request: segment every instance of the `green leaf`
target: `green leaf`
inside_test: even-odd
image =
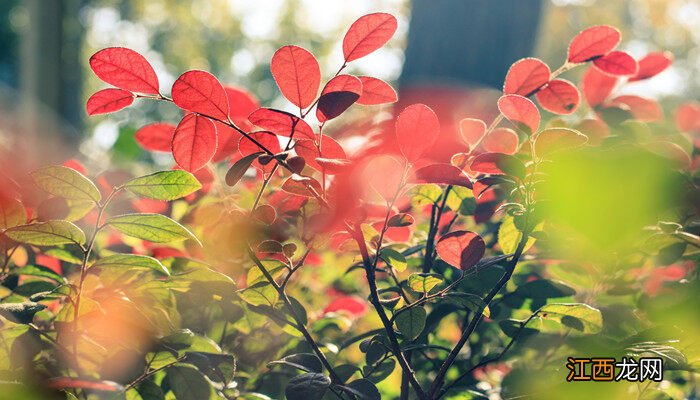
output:
[[[489,308],[485,305],[481,297],[477,295],[469,293],[459,292],[450,292],[445,294],[444,300],[451,303],[474,312],[484,309],[483,313],[486,317],[490,317],[490,312]]]
[[[33,302],[25,302],[21,303],[4,303],[0,304],[0,316],[24,324],[30,323],[32,321],[34,314],[46,308],[46,306],[42,304]]]
[[[425,326],[427,314],[423,307],[414,307],[397,314],[395,318],[395,323],[400,333],[409,340],[415,340],[422,332]]]
[[[575,289],[562,282],[558,281],[543,279],[531,281],[518,287],[514,294],[528,298],[554,298],[571,296],[576,293]]]
[[[125,269],[132,268],[139,268],[150,269],[169,277],[170,273],[166,267],[158,260],[152,257],[140,255],[128,254],[115,254],[99,259],[91,267],[106,268],[121,268]]]
[[[382,381],[388,377],[393,372],[396,367],[396,362],[394,358],[389,358],[382,361],[377,367],[370,366],[366,366],[362,369],[367,379],[374,383],[378,383]]]
[[[167,377],[170,388],[173,393],[178,400],[198,400],[209,399],[211,394],[211,388],[204,375],[195,368],[188,365],[181,364],[169,368],[167,371]]]
[[[201,242],[186,228],[175,221],[161,214],[155,214],[144,213],[140,214],[126,214],[108,219],[105,224],[113,227],[126,235],[156,243],[164,243],[188,239],[192,239],[201,245]]]
[[[556,321],[568,327],[586,334],[594,334],[599,333],[602,329],[603,321],[601,312],[597,309],[585,304],[575,303],[555,303],[542,306],[537,315],[543,319]]]
[[[427,293],[431,291],[436,285],[443,283],[444,280],[442,276],[437,274],[432,274],[416,273],[409,276],[408,281],[409,287],[415,291],[419,293]]]
[[[450,209],[463,215],[472,215],[476,207],[476,200],[474,197],[472,190],[464,187],[454,186],[447,197],[446,204]]]
[[[321,361],[315,354],[309,353],[298,353],[283,358],[279,360],[268,363],[268,367],[275,365],[286,365],[307,372],[315,372],[320,373],[324,370]]]
[[[278,260],[261,260],[261,263],[265,268],[270,275],[275,278],[280,276],[280,275],[286,268],[285,264]],[[246,282],[247,286],[251,286],[257,283],[262,282],[267,282],[267,280],[261,269],[255,264],[246,274]]]
[[[17,275],[25,275],[41,277],[50,279],[63,284],[64,280],[63,277],[52,270],[46,267],[38,265],[28,265],[22,268],[13,270],[12,274]]]
[[[382,248],[380,254],[380,258],[400,272],[404,271],[407,267],[407,261],[405,256],[399,252],[390,248]]]
[[[513,216],[508,215],[504,217],[498,232],[498,242],[501,248],[501,251],[505,254],[511,254],[515,252],[519,243],[520,243],[523,233],[516,227],[515,221]],[[535,237],[529,237],[523,250],[525,253],[535,242]],[[539,224],[533,231],[541,230],[542,224]]]
[[[40,246],[50,246],[68,244],[83,244],[86,240],[84,232],[71,222],[59,220],[51,220],[53,221],[42,222],[16,226],[5,231],[5,235],[11,239],[18,242]]]
[[[90,200],[96,203],[101,200],[101,194],[95,184],[83,175],[71,168],[60,166],[49,166],[35,171],[31,173],[31,177],[38,186],[47,192],[55,196],[73,200]]]
[[[401,213],[394,215],[388,219],[387,224],[388,227],[403,227],[412,225],[415,221],[413,217],[409,214],[405,213]]]
[[[367,379],[359,379],[350,383],[343,387],[343,389],[346,389],[361,400],[381,400],[381,395],[374,383]]]
[[[438,185],[434,184],[421,184],[414,187],[410,190],[408,194],[411,198],[411,202],[414,207],[418,207],[427,204],[432,204],[438,201],[442,195],[442,189]]]
[[[277,302],[279,298],[279,294],[274,287],[266,282],[259,282],[245,289],[240,293],[240,297],[247,303],[255,306],[266,305],[273,307]]]
[[[328,377],[320,373],[305,373],[292,378],[285,389],[285,395],[287,400],[301,400],[322,399],[330,387],[331,381]]]
[[[19,201],[5,196],[0,196],[0,229],[5,229],[26,223],[27,219],[26,211],[23,205]]]
[[[190,173],[183,170],[171,170],[169,171],[162,171],[136,178],[124,184],[123,187],[133,193],[154,199],[168,201],[177,199],[188,195],[200,189],[202,184]]]
[[[43,253],[49,256],[56,258],[64,262],[70,263],[72,264],[79,265],[82,263],[82,259],[78,256],[67,250],[63,248],[57,248],[48,249]]]

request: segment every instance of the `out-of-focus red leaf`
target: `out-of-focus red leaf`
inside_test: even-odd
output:
[[[397,28],[398,24],[396,19],[393,15],[385,13],[373,13],[361,17],[352,24],[344,37],[342,47],[345,61],[349,62],[365,56],[382,47],[394,34]]]
[[[414,104],[407,107],[400,113],[396,119],[395,127],[399,148],[409,162],[415,162],[434,144],[440,133],[440,124],[437,116],[431,108],[423,104]]]
[[[223,161],[236,153],[238,149],[238,145],[241,134],[237,131],[229,126],[215,121],[217,132],[217,150],[211,162],[217,163]]]
[[[504,94],[515,94],[527,97],[545,84],[550,80],[551,71],[547,64],[536,58],[524,58],[514,63],[510,68],[505,79],[503,89]]]
[[[621,39],[621,35],[618,29],[610,26],[601,25],[590,27],[582,31],[573,38],[568,47],[568,56],[567,60],[572,63],[583,63],[605,55],[614,49],[619,43]]]
[[[563,79],[555,79],[550,82],[535,95],[541,107],[546,110],[556,114],[564,115],[573,113],[578,107],[580,100],[580,94],[575,85],[568,81]]]
[[[213,122],[208,118],[195,114],[187,114],[176,127],[172,142],[172,150],[174,158],[177,164],[186,171],[193,172],[198,170],[211,160],[216,151],[217,145],[217,137],[216,128]]]
[[[394,157],[385,155],[375,157],[368,162],[363,172],[363,177],[369,184],[369,186],[382,196],[385,200],[391,200],[397,193],[403,182],[404,176],[404,167]]]
[[[360,76],[359,78],[362,83],[362,93],[360,97],[357,101],[358,104],[367,105],[374,105],[392,103],[396,102],[398,99],[396,92],[389,84],[382,80],[377,78],[366,76]]]
[[[303,158],[308,166],[318,171],[322,171],[323,167],[315,160],[319,157],[329,159],[347,159],[347,155],[340,144],[330,137],[323,135],[320,138],[320,152],[313,140],[300,140],[296,142],[294,148],[297,154]]]
[[[632,56],[625,52],[621,51],[614,51],[594,60],[593,63],[599,70],[610,75],[619,76],[630,76],[635,75],[638,71],[638,65],[636,60]]]
[[[132,92],[120,89],[108,88],[99,91],[93,94],[88,100],[86,104],[86,111],[88,115],[106,114],[120,110],[132,104],[135,98]]]
[[[519,139],[517,133],[511,129],[507,128],[496,128],[484,138],[481,144],[484,149],[488,152],[510,154],[514,154],[518,151]]]
[[[271,72],[277,84],[285,98],[301,109],[304,109],[311,105],[315,99],[320,85],[320,67],[315,57],[310,52],[303,48],[291,45],[287,45],[282,47],[276,51],[272,58],[270,66]]]
[[[470,166],[471,170],[475,172],[496,175],[507,175],[516,177],[522,180],[525,176],[525,167],[522,161],[511,155],[500,153],[484,153],[475,157]]]
[[[279,110],[267,108],[260,108],[252,112],[248,117],[249,121],[260,128],[273,132],[281,136],[290,137],[294,131],[294,137],[299,138],[314,139],[315,135],[308,123],[296,116],[287,112]]]
[[[639,67],[638,71],[634,76],[630,77],[628,81],[631,82],[647,79],[657,75],[669,67],[673,60],[673,54],[669,52],[653,52],[648,54],[637,62]]]
[[[174,83],[172,89],[172,96],[174,103],[182,109],[202,114],[214,118],[225,121],[228,119],[229,108],[228,99],[226,92],[217,78],[208,72],[199,70],[194,70],[183,73]]]
[[[610,100],[610,104],[617,106],[626,106],[635,119],[645,122],[650,122],[657,121],[663,118],[663,111],[658,102],[654,100],[633,95],[621,95],[623,96],[618,96]]]
[[[530,100],[522,96],[516,95],[503,95],[498,101],[498,106],[499,110],[504,116],[507,119],[518,128],[524,130],[529,134],[536,132],[540,123],[540,114],[534,103]]]
[[[79,160],[75,159],[70,159],[65,161],[62,165],[66,167],[70,168],[82,174],[83,175],[87,175],[87,171],[85,167]]]
[[[140,213],[163,213],[167,210],[168,206],[168,202],[164,201],[147,198],[140,198],[132,200],[132,206],[134,210]]]
[[[433,164],[420,168],[415,171],[412,181],[415,183],[427,183],[442,184],[460,186],[468,188],[472,188],[472,183],[468,176],[460,169],[450,164]]]
[[[322,123],[328,120],[335,118],[340,115],[360,98],[363,90],[362,83],[359,78],[349,75],[338,75],[329,81],[324,87],[318,102],[316,113],[317,119]]]
[[[153,68],[147,60],[140,54],[130,49],[119,47],[111,47],[99,51],[92,56],[89,61],[90,67],[101,80],[122,89],[134,92],[150,94],[159,94],[159,82],[156,74]]]
[[[471,118],[465,118],[460,121],[459,125],[462,138],[471,146],[473,146],[478,142],[479,142],[484,135],[487,129],[485,122],[479,119]]]
[[[575,130],[561,127],[545,129],[538,134],[535,140],[534,145],[535,154],[540,158],[542,158],[561,150],[579,147],[585,145],[588,141],[588,137],[585,135]]]
[[[135,134],[135,139],[144,150],[168,152],[172,151],[172,142],[176,127],[174,125],[166,123],[153,123],[140,128]]]
[[[108,381],[96,381],[76,378],[68,377],[55,377],[57,378],[52,378],[47,381],[47,387],[55,389],[83,389],[107,392],[116,392],[123,391],[124,387],[116,382]]]
[[[618,81],[619,78],[602,73],[598,69],[591,67],[585,73],[582,79],[582,90],[587,103],[591,107],[595,107],[603,103],[612,92]]]
[[[436,245],[436,250],[441,259],[451,265],[465,271],[471,268],[477,264],[485,254],[485,243],[479,235],[473,232],[467,231],[454,231],[442,236]]]
[[[247,90],[243,88],[232,86],[224,86],[228,101],[229,107],[229,116],[235,121],[245,119],[254,111],[260,107],[259,102],[255,96]]]
[[[356,296],[343,296],[337,298],[330,303],[323,311],[324,314],[341,311],[346,312],[354,316],[360,316],[366,313],[368,310],[367,302],[364,300]]]
[[[694,102],[686,102],[677,109],[675,117],[676,127],[682,132],[700,133],[700,103],[692,101]]]

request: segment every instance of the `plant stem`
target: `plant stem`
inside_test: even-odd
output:
[[[441,204],[438,207],[437,202],[433,204],[432,214],[434,214],[434,221],[432,217],[428,235],[423,266],[423,273],[427,273],[431,270],[435,254],[435,239],[438,233],[439,226],[446,204],[447,199],[453,187],[452,185],[448,185],[443,192]]]
[[[491,291],[487,295],[484,299],[483,303],[475,313],[469,324],[465,327],[459,340],[446,359],[443,363],[434,380],[428,392],[428,398],[433,399],[435,394],[440,390],[444,382],[445,377],[449,369],[475,329],[481,319],[484,309],[490,304],[493,299],[507,283],[510,279],[519,259],[523,252],[529,236],[529,232],[526,228],[511,261],[506,266],[506,270],[504,274]]]
[[[358,225],[353,233],[360,248],[370,292],[370,300],[381,320],[391,345],[392,351],[397,359],[399,364],[406,375],[411,385],[418,396],[422,400],[426,399],[425,393],[417,379],[414,372],[403,355],[391,322],[387,316],[379,298],[377,289],[375,271],[363,236]]]
[[[297,313],[283,288],[276,282],[274,278],[249,246],[247,246],[247,251],[251,259],[261,271],[268,281],[275,289],[284,303],[288,311],[295,321],[297,326],[296,327],[302,334],[307,342],[311,347],[329,373],[332,382],[338,384],[342,384],[343,382],[334,370],[327,358],[309,332],[306,328],[303,322]]]

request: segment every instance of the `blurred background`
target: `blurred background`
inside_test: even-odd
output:
[[[388,46],[354,64],[349,72],[376,76],[392,82],[407,99],[428,102],[410,89],[427,84],[453,91],[477,87],[499,88],[510,63],[525,56],[538,56],[555,69],[565,57],[567,42],[577,31],[594,24],[612,24],[623,31],[622,48],[639,57],[650,51],[663,49],[673,52],[676,60],[672,67],[651,82],[628,85],[624,90],[674,104],[678,98],[696,99],[700,82],[700,0],[638,0],[620,1],[590,0],[368,0],[170,0],[3,0],[0,4],[0,127],[6,135],[35,136],[35,143],[44,143],[51,134],[67,145],[60,159],[73,156],[79,150],[92,157],[109,156],[114,163],[148,156],[139,151],[132,137],[135,128],[155,119],[177,121],[176,110],[149,102],[108,117],[85,118],[84,103],[91,93],[105,86],[90,72],[87,60],[95,51],[108,46],[128,46],[145,55],[155,67],[164,87],[168,87],[183,70],[197,68],[212,71],[223,83],[244,86],[259,97],[263,105],[285,107],[269,71],[269,61],[276,48],[289,42],[308,48],[319,58],[324,75],[332,76],[342,59],[340,42],[349,24],[362,14],[379,11],[391,12],[399,18],[399,32]],[[36,157],[52,157],[50,152]]]

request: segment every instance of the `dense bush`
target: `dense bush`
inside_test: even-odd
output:
[[[654,100],[630,95],[612,95],[620,86],[654,77],[672,62],[668,53],[652,53],[638,61],[616,48],[621,39],[617,29],[601,25],[584,30],[570,42],[567,60],[556,71],[534,57],[515,62],[506,76],[497,119],[489,124],[469,117],[459,122],[464,143],[449,160],[436,160],[429,152],[440,134],[440,121],[428,105],[410,104],[374,133],[365,120],[349,126],[366,139],[350,151],[326,133],[349,107],[395,103],[398,95],[387,83],[372,77],[343,74],[352,62],[382,47],[393,36],[398,24],[392,15],[377,13],[358,18],[343,38],[343,64],[319,92],[322,74],[314,56],[303,48],[285,45],[273,55],[270,68],[282,94],[299,112],[293,113],[260,106],[254,96],[241,88],[224,86],[211,74],[198,70],[183,73],[165,96],[153,69],[142,55],[125,48],[102,49],[89,60],[97,77],[116,87],[97,91],[87,102],[88,115],[116,112],[140,99],[172,103],[186,114],[176,126],[161,121],[141,128],[134,137],[148,151],[173,153],[175,168],[136,177],[108,171],[95,175],[74,161],[33,171],[30,178],[41,191],[7,181],[0,203],[3,253],[1,320],[3,391],[19,398],[236,399],[499,398],[570,398],[590,396],[660,398],[692,396],[697,358],[697,232],[696,149],[700,127],[700,106],[690,102],[677,110],[675,129]],[[666,382],[567,384],[566,356],[647,356],[663,357]],[[560,75],[585,66],[581,89],[590,111],[542,123],[538,106],[552,114],[571,115],[582,106],[578,87]]]

